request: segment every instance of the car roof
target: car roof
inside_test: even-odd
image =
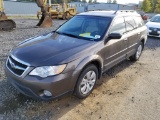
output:
[[[110,17],[114,17],[115,15],[114,16],[115,11],[87,11],[89,12],[84,12],[79,14],[79,15],[83,15],[96,16]]]
[[[96,11],[92,11],[84,12],[77,15],[79,15],[94,16],[96,16],[109,17],[114,18],[116,16],[132,16],[132,15],[136,16],[140,16],[136,11],[130,10],[124,10],[114,11],[110,10],[112,11],[102,10],[104,11],[100,10],[98,11],[97,9]]]

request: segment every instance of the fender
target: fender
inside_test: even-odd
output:
[[[99,63],[100,67],[101,68],[98,68],[100,71],[99,79],[101,77],[103,70],[103,59],[98,55],[91,55],[93,56],[89,56],[83,59],[76,67],[74,73],[73,71],[73,76],[78,73],[78,77],[79,76],[81,72],[84,68],[86,66],[90,63],[95,61]]]
[[[144,44],[146,44],[147,40],[147,36],[142,35],[140,39],[140,41],[144,39]]]
[[[92,55],[94,56],[89,56],[83,59],[77,66],[75,70],[78,71],[82,71],[83,68],[90,63],[94,61],[95,61],[99,62],[100,66],[100,69],[103,70],[103,59],[98,55]]]
[[[103,59],[98,55],[91,55],[93,56],[89,56],[81,60],[81,61],[76,67],[72,75],[72,83],[71,88],[75,88],[75,86],[79,77],[80,74],[84,68],[86,66],[90,63],[95,61],[99,63],[100,64],[100,68],[98,69],[100,69],[100,73],[98,77],[99,79],[102,75],[103,69]]]

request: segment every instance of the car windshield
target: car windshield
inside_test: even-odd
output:
[[[76,16],[71,19],[61,26],[56,32],[59,34],[61,34],[77,38],[89,40],[97,41],[101,39],[104,35],[110,24],[111,20],[111,18],[107,17],[88,16],[85,16],[80,15]]]
[[[153,22],[157,22],[160,23],[160,16],[155,16],[149,21]]]

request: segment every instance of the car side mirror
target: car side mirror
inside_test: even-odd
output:
[[[118,33],[111,33],[110,35],[109,33],[109,38],[114,39],[120,39],[122,36],[122,34]]]

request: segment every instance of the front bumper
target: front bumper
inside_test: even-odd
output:
[[[160,31],[156,31],[148,30],[148,36],[159,37],[160,37]]]
[[[73,85],[74,86],[76,78],[76,76],[72,76],[73,71],[72,71],[65,73],[54,76],[48,77],[44,79],[41,78],[36,76],[31,76],[27,75],[24,77],[19,77],[15,75],[6,67],[5,66],[5,71],[8,81],[17,89],[23,94],[36,99],[44,100],[48,100],[56,98],[68,93],[72,92],[74,89]],[[44,90],[47,90],[51,92],[52,94],[53,95],[49,97],[42,94]]]

